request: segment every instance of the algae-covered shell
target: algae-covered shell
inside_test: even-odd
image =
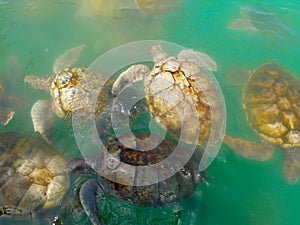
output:
[[[262,138],[267,141],[283,148],[300,147],[300,127],[299,123],[300,109],[300,85],[298,80],[289,72],[276,63],[267,63],[255,70],[245,85],[244,85],[242,102],[247,115],[247,118],[250,124],[258,134]]]
[[[69,176],[64,172],[65,164],[65,160],[56,152],[52,146],[46,143],[43,139],[21,134],[8,132],[0,134],[0,206],[4,214],[15,216],[24,216],[28,215],[32,216],[41,211],[57,206],[61,201],[69,187]],[[8,211],[6,213],[4,209]]]

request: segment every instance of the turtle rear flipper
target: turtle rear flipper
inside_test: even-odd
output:
[[[104,178],[99,178],[99,180],[95,180],[91,179],[84,182],[80,188],[79,197],[80,202],[85,212],[89,218],[93,225],[104,225],[100,217],[98,208],[99,202],[97,201],[105,195],[110,193],[110,190]],[[84,158],[78,158],[70,161],[66,166],[66,170],[72,173],[79,175],[75,182],[76,186],[81,183],[85,176],[79,176],[86,174],[95,172],[87,163]]]
[[[45,139],[48,143],[52,143],[53,139],[54,121],[53,109],[53,105],[51,102],[44,100],[38,100],[33,106],[31,110],[31,115],[34,127],[34,131],[39,132]]]
[[[41,77],[32,75],[29,75],[25,76],[24,82],[30,85],[35,89],[44,91],[48,93],[50,93],[50,89],[53,77],[54,76],[45,76]]]
[[[259,161],[265,161],[272,157],[274,149],[274,146],[270,144],[264,143],[258,143],[252,142],[238,138],[233,138],[228,135],[225,135],[223,140],[225,144],[229,146],[234,152],[243,157],[249,159],[251,159]]]
[[[103,221],[101,219],[99,214],[97,198],[99,198],[99,199],[106,194],[105,188],[106,184],[102,185],[94,180],[87,180],[82,186],[79,195],[80,201],[86,213],[93,225],[105,225]]]
[[[300,148],[298,147],[299,148],[286,149],[284,150],[285,156],[284,164],[283,168],[285,176],[287,180],[290,184],[294,184],[297,183],[300,175]]]

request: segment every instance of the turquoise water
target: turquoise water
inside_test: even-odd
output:
[[[46,75],[52,74],[52,65],[56,58],[66,50],[80,44],[85,44],[86,47],[76,65],[87,66],[103,53],[121,44],[144,39],[156,39],[168,41],[209,54],[217,62],[218,70],[215,74],[221,85],[226,102],[227,112],[227,133],[258,141],[259,139],[247,124],[240,102],[241,86],[238,85],[241,74],[234,72],[241,68],[252,70],[266,62],[276,61],[300,79],[299,57],[300,53],[300,3],[296,1],[269,1],[265,3],[258,1],[231,1],[181,0],[176,10],[170,13],[167,8],[159,15],[145,16],[135,9],[133,1],[124,1],[127,5],[126,10],[118,10],[125,7],[115,1],[108,1],[99,7],[92,1],[56,0],[52,1],[40,0],[0,1],[0,52],[1,78],[9,74],[15,83],[11,87],[11,92],[22,97],[23,104],[16,107],[16,116],[6,127],[0,126],[1,131],[11,130],[32,133],[33,129],[30,118],[30,108],[37,99],[49,99],[47,94],[34,90],[23,83],[23,79],[27,74]],[[300,223],[299,209],[300,183],[289,185],[285,180],[282,169],[283,155],[280,150],[276,150],[273,157],[264,163],[247,160],[236,155],[224,144],[218,156],[208,170],[209,177],[206,184],[199,187],[196,196],[173,207],[158,209],[141,208],[126,204],[114,199],[105,199],[100,206],[101,214],[107,224],[153,224],[244,225],[295,225]],[[56,119],[55,147],[68,159],[80,155],[72,138],[65,130],[62,119]],[[23,221],[16,221],[0,219],[0,224],[50,224],[46,213],[45,220]],[[88,223],[84,214],[76,224]],[[243,21],[244,27],[232,22],[239,18]],[[68,223],[75,223],[72,218],[67,218]]]

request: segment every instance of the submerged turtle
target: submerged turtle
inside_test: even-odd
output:
[[[65,162],[63,158],[54,150],[52,146],[46,143],[43,139],[16,133],[9,132],[0,134],[0,215],[9,216],[15,218],[22,217],[32,217],[44,210],[57,206],[61,201],[69,187],[69,176],[64,172]]]
[[[6,95],[6,91],[1,81],[0,82],[0,118],[1,122],[3,125],[7,125],[13,117],[15,112],[8,106],[6,105],[9,105],[8,96]]]
[[[289,183],[297,183],[300,172],[300,125],[299,121],[300,115],[300,82],[289,72],[276,63],[267,63],[253,71],[249,79],[244,85],[242,99],[243,108],[245,109],[248,122],[254,130],[263,140],[262,144],[250,142],[239,138],[235,139],[225,135],[224,141],[236,152],[244,157],[263,161],[269,159],[273,154],[274,146],[279,147],[283,150],[285,158],[284,167],[284,173]]]
[[[17,57],[16,56],[12,56],[8,58],[8,59],[5,63],[4,67],[4,71],[3,68],[0,73],[1,78],[0,81],[0,120],[3,125],[7,125],[12,119],[15,113],[16,106],[22,105],[23,104],[21,103],[25,101],[21,97],[12,95],[9,91],[17,83],[12,83],[15,82],[17,77],[21,76],[21,68]]]
[[[177,138],[187,143],[199,144],[206,148],[210,136],[214,136],[216,140],[220,140],[225,123],[224,120],[225,110],[223,97],[214,81],[210,75],[210,71],[217,71],[217,64],[208,56],[203,53],[190,50],[184,50],[179,53],[177,57],[168,56],[161,46],[157,45],[152,47],[153,60],[155,64],[151,71],[144,65],[134,65],[120,75],[113,85],[112,90],[113,95],[118,95],[126,86],[139,80],[143,80],[145,88],[146,98],[150,113],[156,119],[157,123],[166,129]],[[212,122],[217,126],[212,129]]]
[[[123,12],[134,10],[134,11],[139,10],[142,14],[150,16],[168,14],[173,12],[179,8],[179,0],[127,0],[123,1],[115,0],[111,0],[108,2],[104,0],[81,0],[80,3],[79,10],[76,14],[77,16],[82,17],[115,17]],[[79,1],[74,1],[77,3]]]
[[[101,74],[92,73],[88,73],[86,68],[70,67],[78,58],[84,47],[85,46],[81,45],[68,50],[56,60],[53,67],[54,75],[41,77],[37,76],[26,76],[24,81],[36,89],[42,90],[51,94],[51,101],[39,100],[33,105],[31,115],[35,131],[38,131],[49,142],[51,143],[54,125],[54,113],[59,117],[63,118],[69,121],[74,111],[84,112],[89,111],[93,112],[94,108],[90,100],[90,95],[93,90],[98,90],[103,84],[100,78]],[[103,99],[108,99],[108,97],[103,96]]]
[[[179,6],[179,1],[177,0],[135,0],[135,3],[139,11],[140,10],[143,14],[148,15],[154,15],[165,14],[173,12],[177,10]]]
[[[82,206],[91,221],[95,225],[104,224],[98,212],[98,206],[103,196],[111,196],[140,206],[155,207],[160,207],[176,203],[180,199],[187,198],[191,196],[195,193],[198,186],[205,181],[206,176],[206,171],[199,172],[198,167],[204,150],[199,146],[194,152],[190,160],[177,172],[172,176],[160,182],[159,177],[166,168],[161,167],[151,167],[164,160],[172,154],[176,146],[177,141],[165,139],[155,148],[149,151],[149,146],[144,144],[143,141],[148,135],[139,134],[136,139],[126,135],[122,135],[122,139],[127,139],[131,144],[135,145],[135,148],[130,148],[121,143],[116,137],[110,137],[106,143],[105,148],[108,154],[103,157],[99,155],[93,156],[89,164],[82,158],[71,160],[67,165],[67,170],[75,174],[79,175],[77,183],[82,184],[77,195]],[[172,160],[168,169],[171,170],[175,168],[177,164],[181,162],[182,155],[177,155]],[[92,174],[96,175],[96,179],[90,177],[83,182],[80,182],[85,174]],[[53,224],[60,224],[62,221],[62,216],[58,216]],[[151,178],[153,178],[157,181],[151,185]],[[144,172],[148,168],[152,168],[151,172]],[[142,179],[145,185],[139,184]],[[160,139],[152,139],[159,143]],[[94,170],[88,165],[93,165]],[[66,214],[63,209],[62,215]]]

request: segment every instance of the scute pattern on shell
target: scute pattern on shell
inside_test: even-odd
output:
[[[213,102],[209,102],[207,96],[208,94],[212,99],[215,94],[215,87],[212,85],[207,72],[194,63],[182,58],[176,57],[170,57],[164,60],[159,61],[155,64],[149,76],[146,77],[145,83],[145,87],[147,95],[146,98],[148,102],[150,113],[155,116],[159,124],[165,124],[171,133],[173,133],[177,138],[183,132],[181,129],[184,123],[191,125],[186,132],[190,135],[184,137],[187,143],[191,143],[199,128],[193,121],[199,121],[200,128],[199,137],[197,144],[204,146],[206,146],[211,130],[212,123],[211,122],[211,110],[218,108],[218,101]],[[216,117],[220,118],[221,114]]]
[[[38,212],[58,205],[69,187],[69,176],[64,172],[65,165],[65,161],[51,146],[41,139],[15,133],[0,133],[0,207],[12,206],[18,209],[19,213],[23,216],[29,215],[33,216]]]
[[[161,206],[165,206],[174,202],[180,199],[192,196],[195,192],[198,186],[203,183],[207,175],[205,171],[200,172],[198,169],[199,163],[204,151],[200,146],[196,148],[190,160],[185,164],[183,168],[168,179],[154,184],[142,186],[136,185],[145,175],[144,173],[147,168],[144,166],[150,166],[162,161],[170,156],[176,148],[177,142],[175,141],[165,139],[155,148],[151,150],[145,151],[142,142],[139,142],[148,136],[139,134],[137,138],[133,140],[137,149],[133,149],[129,148],[123,144],[116,138],[110,139],[106,145],[108,152],[110,155],[109,159],[114,159],[114,161],[110,161],[104,160],[99,167],[101,168],[100,173],[105,175],[106,181],[114,194],[114,196],[127,202],[133,203],[142,206],[154,207]],[[175,167],[175,164],[181,162],[179,156],[173,155],[169,170]],[[152,173],[148,172],[148,176],[158,177],[162,170],[160,171],[156,168],[152,167]],[[124,179],[127,183],[131,183],[131,185],[124,185]]]
[[[269,142],[284,148],[296,147],[300,146],[300,125],[299,121],[300,111],[300,85],[298,80],[289,72],[284,69],[279,65],[275,63],[269,63],[263,65],[255,71],[244,87],[242,102],[247,115],[247,118],[250,124],[261,137]]]

